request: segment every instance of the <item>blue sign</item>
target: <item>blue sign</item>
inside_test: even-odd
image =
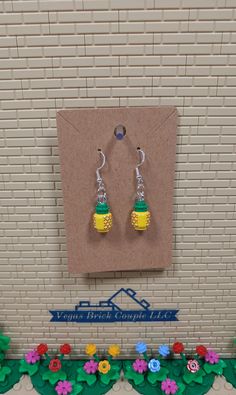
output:
[[[103,323],[126,322],[148,322],[171,321],[178,321],[176,315],[179,310],[160,309],[156,310],[150,309],[150,304],[145,299],[139,300],[136,297],[136,292],[130,288],[126,289],[122,288],[115,293],[107,300],[101,301],[97,304],[92,304],[88,301],[80,301],[78,305],[76,305],[74,310],[49,310],[52,315],[51,322],[66,322],[89,323]],[[123,306],[124,298],[127,305],[128,303],[128,308],[126,309],[120,307],[121,303]]]

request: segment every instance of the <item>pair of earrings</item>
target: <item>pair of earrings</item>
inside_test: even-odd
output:
[[[149,225],[150,221],[150,213],[148,210],[148,206],[145,200],[144,185],[144,181],[142,176],[138,168],[144,163],[145,159],[145,152],[138,147],[137,150],[140,158],[140,162],[137,165],[135,169],[136,175],[136,197],[135,202],[131,216],[131,223],[135,230],[143,231],[147,229]],[[101,176],[100,171],[104,166],[106,162],[106,158],[103,152],[99,149],[100,156],[102,157],[102,162],[101,166],[97,168],[96,173],[96,179],[98,187],[97,190],[97,202],[95,212],[93,215],[93,223],[94,227],[98,232],[102,233],[106,233],[111,229],[112,225],[112,214],[109,207],[107,203],[107,196],[106,192],[105,185]]]

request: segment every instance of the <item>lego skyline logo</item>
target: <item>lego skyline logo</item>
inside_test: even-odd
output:
[[[52,317],[50,321],[53,322],[66,322],[89,323],[104,323],[127,322],[153,322],[174,321],[178,321],[176,315],[179,310],[160,309],[156,310],[150,309],[150,304],[145,299],[139,300],[136,297],[136,292],[130,288],[126,289],[122,288],[115,293],[107,300],[101,301],[97,304],[93,304],[88,301],[80,301],[78,305],[75,306],[75,310],[50,310]]]

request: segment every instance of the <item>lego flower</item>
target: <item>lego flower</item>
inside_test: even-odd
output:
[[[136,351],[140,354],[145,353],[147,351],[147,347],[146,343],[142,342],[138,342],[136,345]]]
[[[28,364],[34,364],[40,360],[40,357],[39,353],[35,350],[31,350],[33,351],[29,351],[25,356],[25,359]]]
[[[115,357],[119,356],[120,352],[120,347],[118,345],[114,344],[112,345],[108,348],[108,354],[113,357]]]
[[[174,343],[172,349],[173,347],[173,352],[177,354],[179,354],[183,352],[184,351],[184,347],[182,343],[178,342],[176,342]]]
[[[162,344],[164,345],[160,345],[158,349],[159,354],[163,357],[165,357],[169,355],[170,353],[170,349],[168,345]]]
[[[66,355],[70,354],[72,349],[71,350],[71,346],[68,344],[64,344],[60,346],[60,353]]]
[[[96,354],[97,349],[95,344],[90,343],[92,344],[87,344],[85,351],[87,355],[89,355],[91,357],[95,354]]]
[[[161,368],[161,366],[159,360],[153,359],[151,359],[148,364],[148,367],[151,372],[154,373],[158,372]]]
[[[187,369],[192,373],[196,373],[200,368],[199,363],[195,360],[189,360],[187,364]]]
[[[55,388],[56,391],[58,395],[67,395],[72,392],[72,385],[69,381],[65,380],[64,381],[60,381],[58,382],[56,387]]]
[[[219,362],[219,355],[215,352],[212,350],[207,350],[207,353],[205,355],[205,361],[211,364],[215,364]]]
[[[84,366],[84,371],[88,374],[95,374],[98,369],[98,363],[93,360],[89,360],[91,361],[87,361]]]
[[[207,348],[205,346],[201,345],[200,345],[196,347],[196,352],[200,357],[204,357],[205,356],[207,352]]]
[[[167,395],[174,395],[178,391],[178,387],[175,381],[168,378],[166,380],[162,381],[161,388],[163,392]]]
[[[54,358],[56,359],[53,359],[50,361],[49,368],[51,371],[55,373],[56,372],[60,370],[62,365],[61,366],[61,362],[58,358]]]
[[[111,368],[110,364],[107,360],[103,360],[101,361],[100,361],[98,365],[98,369],[100,373],[104,374],[108,373],[108,372]]]
[[[42,344],[44,343],[40,344],[37,346],[37,351],[39,355],[43,355],[48,351],[48,347],[47,344]]]
[[[133,366],[134,371],[135,371],[142,374],[143,373],[147,371],[148,367],[148,365],[146,361],[142,359],[136,359],[132,366]]]

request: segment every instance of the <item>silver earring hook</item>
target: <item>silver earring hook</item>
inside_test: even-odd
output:
[[[137,164],[136,169],[136,177],[138,178],[142,177],[140,173],[139,168],[144,163],[145,159],[145,152],[143,150],[142,151],[140,147],[137,147],[137,150],[140,158],[140,162]]]
[[[100,174],[100,171],[104,166],[106,162],[106,158],[104,154],[101,149],[98,149],[98,151],[100,155],[102,158],[102,163],[96,170],[96,178],[98,186],[97,191],[97,202],[100,203],[105,203],[107,200],[106,191],[104,183]]]
[[[136,199],[139,201],[143,201],[145,196],[144,189],[144,183],[143,178],[139,170],[140,166],[144,163],[145,159],[145,155],[144,151],[139,148],[141,147],[137,147],[137,150],[140,158],[140,162],[137,165],[135,170],[136,172],[137,188],[136,195]]]
[[[104,166],[106,162],[106,158],[104,154],[101,149],[98,149],[98,153],[99,151],[101,158],[102,156],[102,163],[96,170],[97,181],[101,181],[100,171]]]

